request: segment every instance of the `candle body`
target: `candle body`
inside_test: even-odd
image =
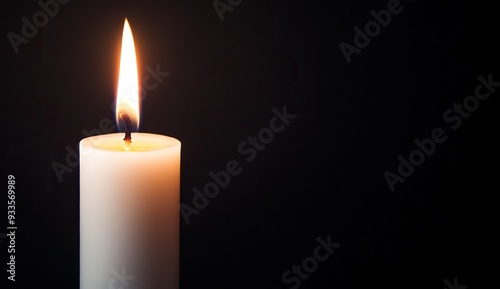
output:
[[[179,231],[180,179],[180,142],[173,138],[154,134],[134,133],[131,150],[126,152],[123,148],[123,134],[113,134],[90,137],[80,141],[80,289],[110,288],[145,289],[152,288],[179,289]]]

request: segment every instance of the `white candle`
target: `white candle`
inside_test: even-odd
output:
[[[80,143],[80,289],[108,288],[147,289],[154,288],[179,289],[179,229],[180,155],[181,143],[175,138],[159,135],[143,133],[132,133],[132,142],[129,147],[125,145],[122,132],[85,138]],[[138,127],[138,108],[120,86],[124,83],[130,86],[130,81],[124,82],[123,78],[133,81],[138,81],[137,70],[133,77],[125,75],[124,66],[130,68],[130,64],[124,65],[124,54],[135,58],[135,48],[132,53],[124,53],[126,42],[133,40],[131,31],[125,32],[128,25],[126,21],[124,31],[117,100],[117,113],[126,112]]]

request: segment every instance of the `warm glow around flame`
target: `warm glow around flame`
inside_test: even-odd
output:
[[[116,102],[116,120],[120,128],[123,128],[123,122],[120,118],[120,113],[127,113],[131,120],[133,128],[138,129],[140,117],[139,81],[135,48],[133,36],[128,20],[125,18],[122,40],[119,73]]]

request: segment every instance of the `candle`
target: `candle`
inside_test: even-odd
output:
[[[138,77],[135,51],[132,33],[127,20],[125,21],[122,44],[116,106],[117,124],[124,123],[125,133],[116,133],[85,138],[80,143],[80,289],[113,288],[122,289],[147,288],[179,289],[179,242],[180,142],[173,137],[144,133],[132,133],[131,129],[139,127],[139,112]]]

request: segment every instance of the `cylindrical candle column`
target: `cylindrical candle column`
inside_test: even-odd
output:
[[[80,143],[80,289],[112,288],[141,289],[159,288],[166,289],[179,289],[179,250],[180,154],[181,144],[177,139],[160,135],[141,133],[134,133],[130,150],[124,150],[123,134],[118,133],[85,138]]]

